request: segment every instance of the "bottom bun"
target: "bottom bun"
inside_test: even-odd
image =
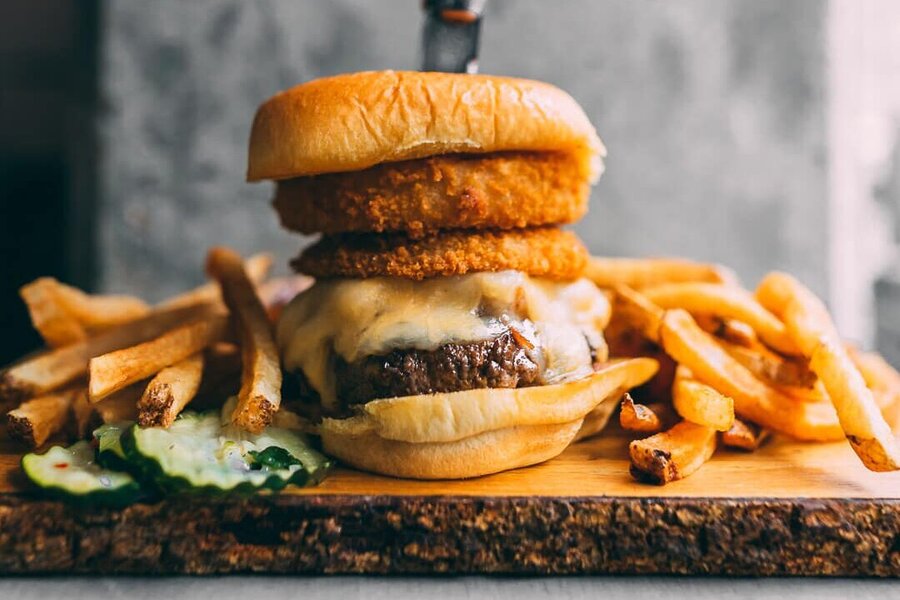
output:
[[[325,452],[358,469],[396,477],[419,479],[456,479],[477,477],[543,462],[560,454],[573,440],[581,428],[583,419],[561,424],[518,426],[486,432],[452,442],[432,443],[412,443],[383,439],[371,431],[353,436],[325,430],[321,432]]]
[[[573,440],[575,442],[591,437],[601,432],[606,426],[611,416],[620,405],[619,396],[613,395],[608,399],[597,406],[589,413],[584,417],[582,425]]]

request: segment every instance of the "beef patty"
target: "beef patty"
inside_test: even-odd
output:
[[[338,356],[334,366],[336,376],[337,396],[342,406],[347,407],[376,399],[432,393],[442,393],[483,388],[511,388],[541,385],[541,369],[537,352],[518,343],[513,335],[508,331],[492,339],[478,342],[459,344],[446,344],[434,350],[398,349],[385,355],[365,357],[349,364]],[[302,373],[296,373],[302,401],[316,400],[317,394],[309,385]]]

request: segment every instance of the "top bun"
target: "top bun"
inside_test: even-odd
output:
[[[258,110],[251,130],[247,180],[277,179],[360,170],[379,164],[453,153],[484,153],[515,150],[571,152],[584,167],[585,177],[594,180],[600,175],[605,149],[585,113],[573,98],[555,86],[530,80],[482,75],[423,72],[376,71],[348,74],[314,80],[282,92],[267,100]]]

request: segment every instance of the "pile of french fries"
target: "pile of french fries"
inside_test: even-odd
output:
[[[629,446],[632,474],[639,480],[663,484],[689,476],[707,462],[720,446],[753,452],[774,432],[812,443],[846,439],[866,467],[874,471],[900,470],[900,446],[893,430],[900,428],[900,375],[876,353],[862,352],[843,342],[821,300],[791,276],[773,271],[752,292],[743,288],[731,272],[721,267],[674,259],[614,259],[593,257],[586,275],[610,295],[614,309],[606,336],[613,357],[651,356],[662,364],[656,379],[622,399],[618,423],[634,437]],[[49,278],[40,278],[20,290],[34,325],[47,344],[47,350],[25,358],[0,373],[0,409],[8,412],[8,436],[33,449],[61,432],[82,439],[100,422],[136,421],[143,426],[168,427],[189,404],[203,407],[204,399],[220,404],[227,396],[238,393],[232,423],[257,434],[275,419],[281,403],[282,372],[272,330],[278,310],[312,282],[303,277],[266,280],[272,259],[264,254],[246,260],[227,248],[213,248],[207,256],[207,272],[214,281],[153,306],[131,296],[91,295]]]
[[[709,460],[719,445],[749,451],[757,449],[772,431],[803,441],[824,442],[846,438],[865,466],[874,471],[900,470],[900,446],[893,430],[900,427],[900,375],[876,353],[860,352],[842,341],[826,308],[813,293],[788,274],[773,272],[764,277],[753,293],[743,288],[732,273],[723,267],[675,259],[614,259],[593,257],[586,275],[612,296],[614,311],[606,336],[614,356],[653,356],[669,367],[643,390],[642,404],[626,394],[620,408],[619,424],[636,438],[629,445],[632,474],[639,480],[662,484],[689,476]]]
[[[214,281],[153,306],[131,296],[90,295],[50,278],[41,278],[20,289],[34,325],[49,349],[25,358],[0,373],[0,408],[7,412],[7,430],[10,437],[33,449],[59,433],[83,439],[98,422],[136,421],[143,426],[168,427],[189,403],[201,404],[204,398],[220,403],[238,388],[238,404],[231,418],[237,426],[257,434],[271,421],[281,402],[281,371],[272,331],[276,311],[311,282],[305,277],[266,280],[273,259],[268,255],[257,255],[244,262],[235,252],[225,248],[213,248],[207,257],[207,271]]]

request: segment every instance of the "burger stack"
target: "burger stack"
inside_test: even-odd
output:
[[[590,186],[601,173],[604,148],[584,112],[568,94],[548,84],[520,79],[474,75],[383,71],[351,74],[316,80],[282,92],[264,103],[257,112],[250,140],[248,180],[276,180],[275,207],[285,228],[322,237],[291,263],[297,271],[314,276],[317,283],[286,307],[276,330],[284,368],[298,402],[319,407],[323,416],[319,426],[325,450],[357,468],[403,477],[428,478],[470,477],[536,463],[557,455],[577,437],[601,428],[619,394],[652,376],[653,365],[644,360],[609,365],[602,333],[611,312],[605,296],[581,276],[589,254],[575,234],[560,228],[586,214]]]

